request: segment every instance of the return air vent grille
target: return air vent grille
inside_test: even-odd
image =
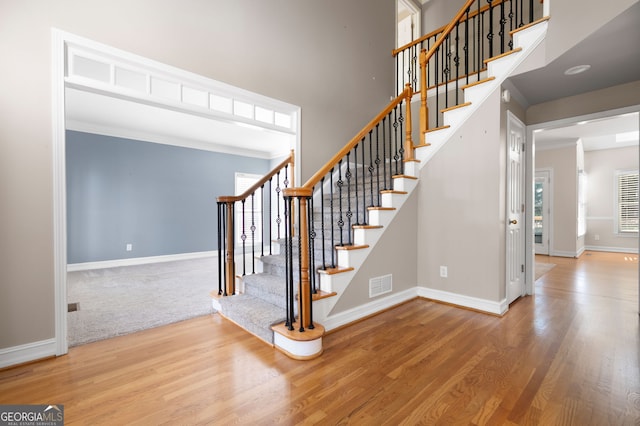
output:
[[[369,296],[370,298],[378,296],[392,291],[392,275],[388,274],[380,277],[371,278],[369,284]]]

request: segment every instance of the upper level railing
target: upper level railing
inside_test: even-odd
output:
[[[352,231],[353,226],[367,226],[369,209],[380,207],[380,192],[393,189],[393,177],[404,173],[404,161],[414,159],[414,146],[411,136],[411,88],[408,84],[404,91],[398,96],[302,186],[284,190],[287,217],[285,254],[286,258],[287,308],[286,327],[301,332],[308,328],[313,328],[312,295],[317,292],[316,270],[330,270],[337,267],[335,251],[336,247],[353,246]],[[297,293],[298,319],[294,316]],[[297,223],[297,237],[292,236]]]
[[[528,24],[542,16],[542,7],[539,1],[529,0],[468,0],[451,21],[446,25],[392,51],[396,64],[397,91],[404,90],[404,86],[409,83],[415,93],[434,88],[438,89],[433,97],[436,112],[429,121],[438,128],[441,119],[439,111],[458,104],[461,98],[461,86],[482,79],[481,73],[486,71],[485,60],[513,49],[513,42],[509,36],[509,32]],[[421,125],[421,131],[429,127],[428,122]],[[427,63],[426,68],[421,71],[422,61]],[[421,120],[430,118],[421,114]]]
[[[272,254],[272,241],[284,237],[284,228],[285,208],[282,192],[294,183],[294,154],[292,150],[290,156],[285,159],[272,170],[241,194],[236,196],[221,196],[217,198],[218,212],[218,259],[219,283],[218,294],[226,296],[235,294],[236,266],[236,261],[242,266],[242,275],[256,272],[256,255]],[[236,248],[241,251],[238,254]]]

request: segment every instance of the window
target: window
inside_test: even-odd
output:
[[[639,222],[639,192],[638,187],[639,179],[638,170],[633,171],[620,171],[616,172],[615,182],[616,202],[616,232],[621,234],[628,233],[637,233]]]
[[[259,188],[255,191],[254,196],[248,196],[243,205],[242,201],[236,202],[235,209],[235,225],[236,242],[241,243],[244,241],[247,247],[262,242],[262,190]],[[263,176],[243,173],[235,173],[235,195],[241,195],[259,180]]]

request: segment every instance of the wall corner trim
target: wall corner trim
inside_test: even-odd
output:
[[[423,287],[417,287],[418,296],[429,299],[479,311],[502,316],[508,311],[508,305],[505,299],[498,301],[493,301],[434,289]]]
[[[0,368],[8,367],[49,357],[56,355],[56,338],[49,339],[3,349],[0,349]]]

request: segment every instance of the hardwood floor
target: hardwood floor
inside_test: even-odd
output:
[[[515,302],[503,319],[418,299],[325,337],[325,353],[318,359],[304,362],[291,360],[215,314],[71,349],[67,356],[0,371],[0,403],[64,404],[66,424],[353,424],[378,425],[415,424],[640,425],[640,337],[638,307],[638,255],[595,253],[585,253],[580,259],[538,258],[558,265],[536,282],[536,295]]]

